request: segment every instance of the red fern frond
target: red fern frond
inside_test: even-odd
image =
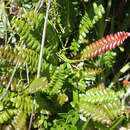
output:
[[[124,43],[122,42],[129,37],[130,37],[130,33],[128,32],[118,32],[113,35],[111,34],[106,36],[106,38],[103,37],[103,38],[95,42],[94,42],[87,46],[86,47],[81,53],[81,57],[84,59],[85,58],[92,58],[96,56],[97,54],[101,55],[99,54],[106,52],[107,50],[111,50],[115,48],[117,46],[119,46]]]

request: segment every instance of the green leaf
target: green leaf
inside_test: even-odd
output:
[[[31,93],[31,94],[36,92],[40,90],[41,89],[46,89],[48,86],[48,82],[46,77],[41,77],[41,78],[33,80],[33,81],[29,87],[30,88],[26,89],[25,93],[27,94]]]

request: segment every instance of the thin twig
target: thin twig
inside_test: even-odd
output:
[[[42,0],[38,10],[38,13],[40,13],[40,11],[44,3],[44,0]]]
[[[48,0],[48,4],[46,14],[44,25],[42,37],[42,43],[40,53],[40,57],[39,61],[37,74],[37,78],[40,78],[40,71],[42,62],[42,58],[44,45],[45,38],[47,25],[48,16],[49,12],[50,4],[51,0]]]
[[[44,0],[39,0],[37,5],[35,9],[35,13],[36,12],[40,13],[40,9],[41,9],[44,3]]]
[[[29,85],[29,73],[28,68],[28,64],[26,62],[26,67],[27,77],[27,81]]]
[[[112,87],[118,80],[121,74],[125,73],[129,68],[130,66],[130,62],[127,63],[127,64],[123,66],[120,70],[114,77],[114,78],[108,87],[111,88],[112,88]]]
[[[128,96],[130,96],[130,87],[122,100],[122,105],[125,105],[125,102]]]
[[[17,68],[19,64],[19,62],[21,58],[22,57],[20,57],[15,67],[11,76],[8,84],[7,85],[6,90],[2,96],[1,95],[0,101],[2,101],[4,97],[5,97],[7,93],[13,78]]]
[[[48,0],[48,6],[47,7],[45,20],[44,25],[42,37],[42,42],[41,46],[40,55],[39,61],[37,74],[37,78],[40,78],[40,71],[42,62],[42,58],[44,45],[45,38],[47,25],[49,11],[50,5],[51,0]],[[31,130],[32,119],[34,114],[35,107],[36,101],[36,93],[35,93],[33,105],[33,108],[30,120],[29,126],[29,130]]]

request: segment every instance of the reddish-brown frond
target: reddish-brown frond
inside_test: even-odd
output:
[[[119,46],[123,44],[123,41],[129,37],[130,37],[130,33],[128,32],[118,32],[113,35],[111,34],[106,36],[106,38],[103,37],[103,38],[95,42],[94,42],[87,46],[86,47],[81,53],[81,57],[84,59],[87,58],[92,58],[96,56],[97,54],[101,55],[99,54],[106,52],[107,50],[111,50],[115,48],[117,46]]]

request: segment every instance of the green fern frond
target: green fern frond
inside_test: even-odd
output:
[[[80,95],[80,101],[85,103],[88,102],[94,104],[100,104],[105,103],[118,102],[119,101],[118,97],[117,97],[115,92],[113,90],[109,89],[103,89],[97,88],[93,88],[91,89],[85,92],[87,93]]]
[[[109,67],[107,68],[112,68],[113,64],[117,61],[115,61],[116,56],[116,52],[112,51],[107,51],[105,54],[104,58],[104,62],[105,66]]]
[[[85,68],[85,72],[84,70],[82,74],[84,77],[91,76],[95,76],[101,73],[102,72],[104,71],[100,68],[99,69],[97,68]]]
[[[24,113],[28,114],[29,115],[32,111],[33,104],[33,100],[31,96],[26,96],[26,98],[23,94],[23,96],[18,95],[18,96],[11,99],[11,101],[15,104],[16,108],[20,110]]]
[[[39,36],[35,36],[38,38],[40,35],[41,36],[43,29],[43,25],[45,18],[44,14],[40,13],[39,16],[36,12],[32,11],[29,11],[22,15],[22,19],[24,18],[25,21],[28,26],[32,28],[30,29],[35,32],[34,33],[38,34]],[[60,43],[61,42],[58,35],[57,31],[54,26],[52,22],[48,20],[46,34],[46,38],[47,42],[51,45],[49,46],[53,46],[53,48],[57,48],[57,47]],[[40,47],[37,41],[34,41],[34,43],[37,43],[37,47],[40,48]],[[35,40],[31,35],[31,31],[30,34],[30,38],[32,37],[32,40]],[[18,21],[21,22],[21,20]],[[28,45],[29,46],[31,43]],[[36,46],[35,44],[34,46]]]
[[[89,10],[85,12],[84,16],[82,16],[79,27],[79,35],[78,40],[73,40],[73,42],[71,44],[70,49],[74,52],[72,52],[75,56],[79,50],[81,42],[82,44],[84,40],[85,42],[85,39],[87,35],[94,26],[94,24],[95,24],[102,18],[104,13],[105,13],[104,6],[103,8],[102,4],[99,5],[99,7],[95,1],[93,4],[93,10],[89,11],[91,10],[87,9]],[[91,5],[87,8],[89,8],[91,9],[92,8]],[[87,39],[86,42],[88,42]]]
[[[93,88],[87,91],[86,90],[86,94],[81,94],[80,96],[80,100],[78,104],[79,104],[79,113],[81,113],[86,117],[90,116],[93,120],[94,121],[95,121],[111,125],[112,121],[119,117],[120,116],[125,113],[127,116],[128,114],[127,110],[125,106],[121,104],[116,93],[113,90],[109,89],[102,89],[98,87],[99,88]]]
[[[51,80],[49,84],[48,85],[49,91],[49,95],[54,95],[60,92],[60,90],[62,87],[65,80],[69,74],[70,73],[70,69],[66,68],[66,65],[62,65],[56,69],[52,77],[51,76]]]
[[[19,65],[23,65],[24,67],[25,63],[27,63],[29,67],[29,71],[32,73],[36,72],[38,67],[39,54],[36,52],[27,48],[25,49],[22,48],[17,46],[18,47],[13,48],[9,45],[1,45],[0,48],[0,52],[2,57],[6,59],[8,59],[9,62],[13,64],[16,64],[19,59],[20,59]],[[43,73],[46,69],[47,71],[48,65],[45,60],[41,60],[43,61],[42,64],[41,70]],[[21,59],[20,57],[21,55]]]
[[[16,114],[17,110],[15,109],[6,109],[2,111],[0,111],[0,124],[4,124],[3,123],[8,121],[8,120],[12,119],[12,116]]]
[[[19,51],[19,55],[21,55],[24,60],[29,66],[29,71],[32,72],[32,73],[37,71],[39,58],[39,54],[36,52],[30,49],[26,48],[27,49],[22,49],[21,47],[17,47],[18,51]],[[45,60],[42,60],[41,72],[42,71],[43,73],[46,69],[47,71],[48,65]]]
[[[98,6],[94,1],[93,6],[93,7],[95,15],[93,18],[93,22],[92,20],[93,24],[94,24],[100,20],[103,16],[103,15],[105,12],[105,10],[102,4],[101,4]]]
[[[101,122],[103,124],[109,124],[109,126],[112,122],[107,113],[108,112],[105,112],[103,108],[99,105],[96,105],[88,103],[81,103],[79,104],[80,108],[79,113],[83,114],[83,116],[87,117],[91,116],[93,120],[94,121]]]
[[[92,29],[93,28],[95,23],[99,21],[99,19],[101,19],[103,15],[105,12],[105,11],[102,5],[100,5],[98,6],[94,1],[93,6],[93,7],[95,15],[94,14],[92,21],[91,18],[90,19],[89,15],[86,11],[85,13],[81,20],[79,27],[79,38],[78,42],[81,43],[82,43],[82,41],[86,36],[89,32],[91,28]]]
[[[41,78],[33,80],[34,81],[30,84],[29,88],[26,89],[24,93],[26,94],[30,94],[31,93],[32,94],[40,90],[45,89],[48,87],[48,83],[46,77],[41,77]]]
[[[21,111],[19,111],[12,122],[13,127],[17,130],[27,130],[26,117],[26,115]]]
[[[125,113],[125,114],[129,114],[128,113],[125,106],[123,106],[120,102],[116,102],[110,103],[110,102],[106,104],[104,104],[102,105],[104,109],[108,114],[108,115],[112,121],[113,120],[116,118],[118,118],[118,116],[120,116]]]
[[[37,52],[41,51],[40,50],[40,44],[38,40],[32,35],[31,31],[31,27],[24,21],[20,19],[21,20],[18,19],[16,19],[12,21],[13,27],[16,31],[16,32],[20,37],[20,39],[21,43],[19,41],[20,45],[22,43],[23,43],[29,48],[36,51]]]
[[[22,15],[21,18],[22,19],[26,21],[27,23],[31,28],[31,29],[35,31],[36,30],[39,28],[39,22],[40,24],[43,20],[44,22],[44,16],[45,18],[44,14],[40,13],[39,16],[36,12],[32,11],[28,11]]]

